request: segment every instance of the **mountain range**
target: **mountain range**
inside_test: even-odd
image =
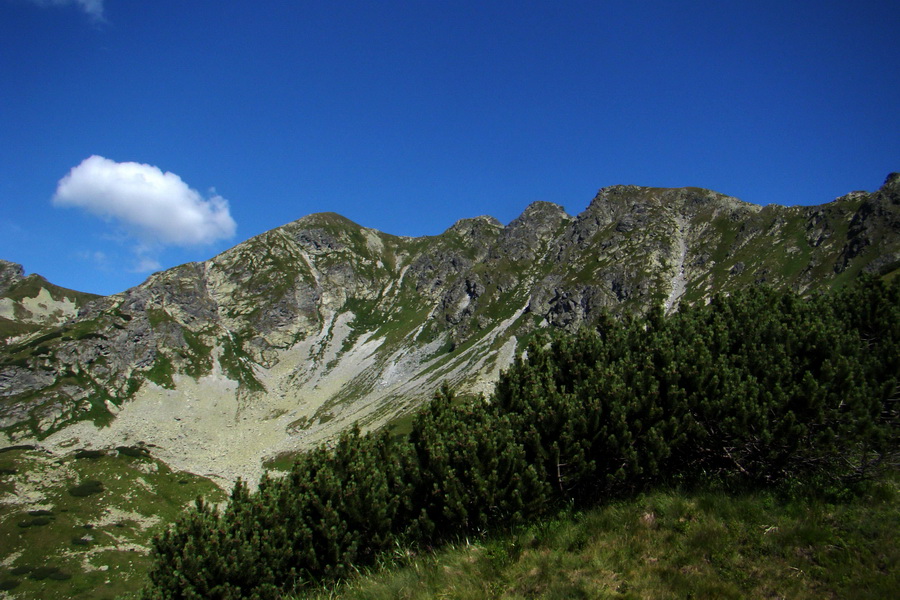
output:
[[[154,274],[141,285],[112,296],[98,297],[58,287],[12,263],[0,260],[0,446],[34,444],[53,452],[138,444],[174,468],[212,477],[224,486],[239,477],[256,481],[266,460],[310,448],[355,423],[368,430],[401,421],[446,381],[462,393],[485,393],[530,337],[541,331],[571,331],[613,317],[638,316],[655,309],[667,312],[754,284],[814,294],[847,284],[863,272],[894,278],[900,270],[900,174],[893,173],[876,192],[854,192],[818,206],[757,206],[705,189],[614,186],[601,189],[583,212],[573,217],[556,204],[536,201],[506,227],[488,215],[460,220],[440,235],[414,238],[395,236],[361,226],[334,213],[314,214],[252,238],[207,261],[187,264]]]

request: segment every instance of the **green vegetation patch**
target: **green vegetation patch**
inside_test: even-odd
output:
[[[0,461],[16,473],[4,477],[0,490],[7,492],[6,486],[28,485],[41,498],[39,506],[0,504],[0,564],[0,583],[5,591],[14,590],[16,598],[50,600],[88,600],[133,597],[144,583],[149,562],[148,551],[151,536],[176,518],[199,493],[218,501],[224,496],[209,480],[188,473],[176,472],[151,457],[135,458],[114,453],[93,459],[76,459],[74,454],[64,457],[50,457],[42,452],[21,448],[2,453]],[[84,484],[93,487],[90,481],[103,481],[104,493],[85,496],[72,496],[68,489]],[[19,521],[44,519],[49,521],[39,526],[19,527]]]
[[[41,348],[47,348],[44,344],[62,337],[64,330],[58,329],[29,340],[21,344],[10,347],[10,353],[16,353],[28,350],[33,354],[38,354],[41,352]]]
[[[63,571],[57,567],[47,565],[34,568],[28,575],[29,578],[38,581],[48,579],[59,581],[63,581],[71,579],[71,575]]]
[[[107,319],[90,319],[67,324],[63,329],[64,337],[73,340],[100,339],[108,339],[96,331],[100,329],[107,323]]]
[[[97,459],[102,457],[106,455],[106,451],[102,450],[80,449],[75,452],[74,457],[77,459]]]
[[[21,581],[17,579],[10,577],[0,579],[0,591],[9,591],[13,590],[18,587],[21,583]]]
[[[185,369],[186,374],[196,379],[211,372],[213,363],[211,357],[212,348],[204,344],[201,340],[198,334],[186,329],[181,331],[188,348],[188,353],[181,353],[182,358],[188,359],[188,364]]]
[[[85,481],[78,485],[69,488],[69,494],[75,497],[84,497],[102,493],[105,489],[102,482],[94,479],[90,479]]]
[[[169,313],[162,309],[154,308],[148,308],[145,312],[151,327],[155,328],[164,323],[174,323],[175,321],[173,317]]]
[[[119,455],[135,458],[146,458],[150,456],[149,448],[142,446],[118,446],[116,449]]]
[[[21,528],[35,527],[39,527],[44,526],[50,524],[53,520],[50,516],[39,516],[28,519],[19,522],[18,525]]]
[[[229,379],[236,381],[249,391],[254,392],[265,392],[265,387],[257,378],[253,369],[253,362],[249,355],[243,350],[243,339],[239,336],[230,336],[222,339],[222,353],[219,358],[219,363],[223,371]]]
[[[0,341],[10,337],[31,333],[40,329],[39,325],[12,320],[4,317],[0,317]]]
[[[263,467],[268,470],[283,472],[288,472],[302,454],[304,452],[299,451],[295,452],[287,452],[281,453],[274,457],[268,459],[263,463]]]
[[[60,287],[50,283],[42,277],[34,274],[28,276],[8,289],[4,295],[13,300],[19,302],[27,298],[36,298],[39,294],[42,288],[47,290],[52,298],[56,300],[67,299],[74,301],[75,305],[79,307],[90,301],[101,297],[101,296]]]
[[[153,366],[144,373],[145,377],[150,381],[166,389],[174,389],[175,385],[173,380],[174,368],[170,359],[163,354],[158,352],[154,360]]]
[[[113,404],[119,404],[106,391],[99,388],[99,386],[93,386],[94,392],[89,400],[90,407],[87,413],[82,413],[81,417],[89,420],[98,428],[108,427],[116,417],[109,409],[106,402],[108,401]]]

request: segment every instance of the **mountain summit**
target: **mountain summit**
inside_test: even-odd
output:
[[[656,308],[669,311],[747,286],[763,284],[810,293],[846,284],[863,271],[893,277],[900,265],[900,176],[892,174],[878,192],[854,192],[823,205],[809,207],[757,206],[709,190],[614,186],[601,189],[585,210],[575,218],[553,203],[535,202],[506,227],[491,217],[463,218],[437,237],[398,237],[363,227],[331,212],[311,215],[253,238],[205,262],[187,264],[153,275],[144,283],[121,294],[90,300],[82,297],[56,319],[28,322],[20,307],[41,305],[37,295],[12,294],[24,276],[16,264],[0,262],[0,308],[7,327],[0,357],[0,443],[38,441],[51,449],[144,442],[172,466],[229,481],[241,476],[255,482],[263,458],[316,445],[354,422],[371,429],[408,413],[445,381],[466,392],[485,392],[529,336],[543,329],[574,330],[606,316],[639,315]]]

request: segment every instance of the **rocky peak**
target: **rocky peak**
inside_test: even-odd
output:
[[[900,190],[900,172],[891,172],[887,177],[881,189],[883,190],[888,189]]]
[[[655,188],[646,188],[633,185],[619,185],[601,188],[589,205],[574,221],[570,238],[572,242],[579,243],[590,239],[601,230],[614,223],[619,231],[628,231],[634,228],[636,220],[643,220],[642,215],[646,214],[649,204],[659,204]]]
[[[574,218],[567,214],[563,207],[554,203],[543,201],[535,201],[528,206],[521,215],[512,221],[507,227],[507,229],[517,229],[522,228],[535,229],[533,228],[555,230],[561,223],[570,221]]]
[[[24,279],[24,268],[19,264],[4,260],[0,260],[0,294],[5,293],[9,288],[23,279]]]
[[[457,221],[443,233],[454,233],[469,238],[473,238],[487,233],[490,235],[496,234],[498,230],[503,228],[502,222],[491,216],[484,215],[471,218],[461,219]]]
[[[632,185],[617,185],[605,187],[600,189],[585,211],[592,214],[616,212],[631,206],[638,200],[644,200],[649,196],[648,192],[655,189]]]
[[[549,202],[539,201],[531,203],[520,216],[512,221],[501,233],[498,243],[490,256],[495,259],[504,258],[514,261],[533,260],[543,251],[549,243],[562,232],[564,227],[574,219],[560,206]]]
[[[272,242],[272,235],[286,234],[307,251],[314,253],[330,252],[344,249],[349,245],[353,245],[352,235],[359,232],[364,228],[347,218],[332,212],[325,212],[312,214],[286,225],[260,235],[266,236],[265,244]]]

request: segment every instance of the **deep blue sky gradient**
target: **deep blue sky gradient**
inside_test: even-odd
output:
[[[461,218],[489,213],[507,224],[535,199],[560,203],[573,215],[583,210],[600,187],[616,184],[707,187],[757,204],[820,204],[856,189],[875,190],[900,162],[900,4],[894,1],[699,2],[625,1],[407,1],[337,2],[214,0],[105,0],[105,21],[95,21],[74,6],[39,6],[27,0],[0,0],[0,258],[14,261],[60,285],[98,293],[115,293],[140,282],[149,274],[133,272],[132,243],[115,224],[50,202],[59,180],[89,155],[150,164],[174,173],[204,195],[212,188],[228,200],[238,227],[235,238],[204,247],[161,249],[158,258],[164,267],[208,257],[252,236],[314,212],[335,211],[361,224],[398,235],[436,235]]]

